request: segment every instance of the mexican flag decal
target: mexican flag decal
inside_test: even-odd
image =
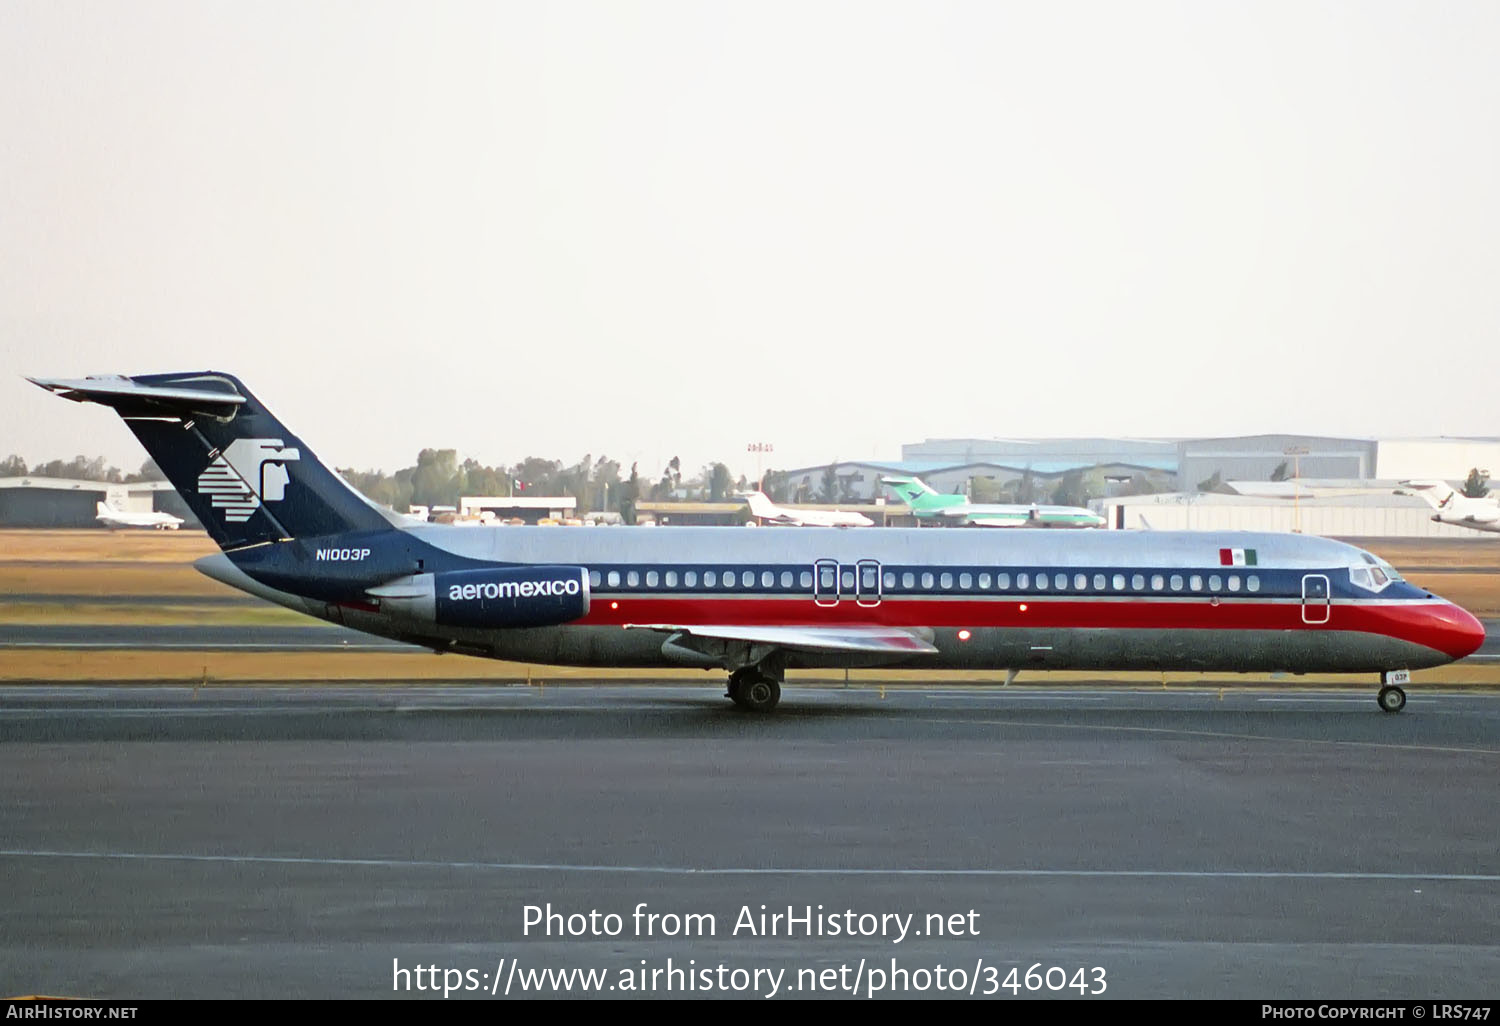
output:
[[[1219,553],[1220,564],[1224,566],[1253,566],[1257,565],[1256,549],[1220,548]]]

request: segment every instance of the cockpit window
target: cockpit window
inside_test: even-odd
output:
[[[1350,580],[1353,584],[1366,590],[1377,592],[1389,585],[1390,577],[1378,566],[1362,566],[1349,569]]]
[[[1403,581],[1404,579],[1388,562],[1366,551],[1360,550],[1360,556],[1372,569],[1372,578],[1378,591],[1386,583],[1396,581]]]

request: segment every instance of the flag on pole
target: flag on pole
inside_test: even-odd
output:
[[[1230,548],[1221,548],[1219,552],[1220,564],[1224,566],[1253,566],[1257,565],[1256,549]]]

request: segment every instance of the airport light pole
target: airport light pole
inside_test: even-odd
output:
[[[1293,456],[1294,466],[1293,472],[1294,492],[1294,522],[1293,533],[1301,533],[1300,518],[1300,455],[1309,454],[1309,448],[1301,446],[1289,446],[1284,448],[1283,454]]]
[[[763,491],[762,480],[762,454],[773,452],[774,448],[771,443],[761,442],[747,443],[746,451],[756,453],[757,468],[756,491]]]

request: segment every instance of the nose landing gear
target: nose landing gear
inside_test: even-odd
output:
[[[1407,669],[1382,672],[1382,685],[1377,696],[1378,704],[1383,711],[1389,713],[1401,712],[1406,703],[1406,695],[1401,685],[1410,683],[1410,673]]]

